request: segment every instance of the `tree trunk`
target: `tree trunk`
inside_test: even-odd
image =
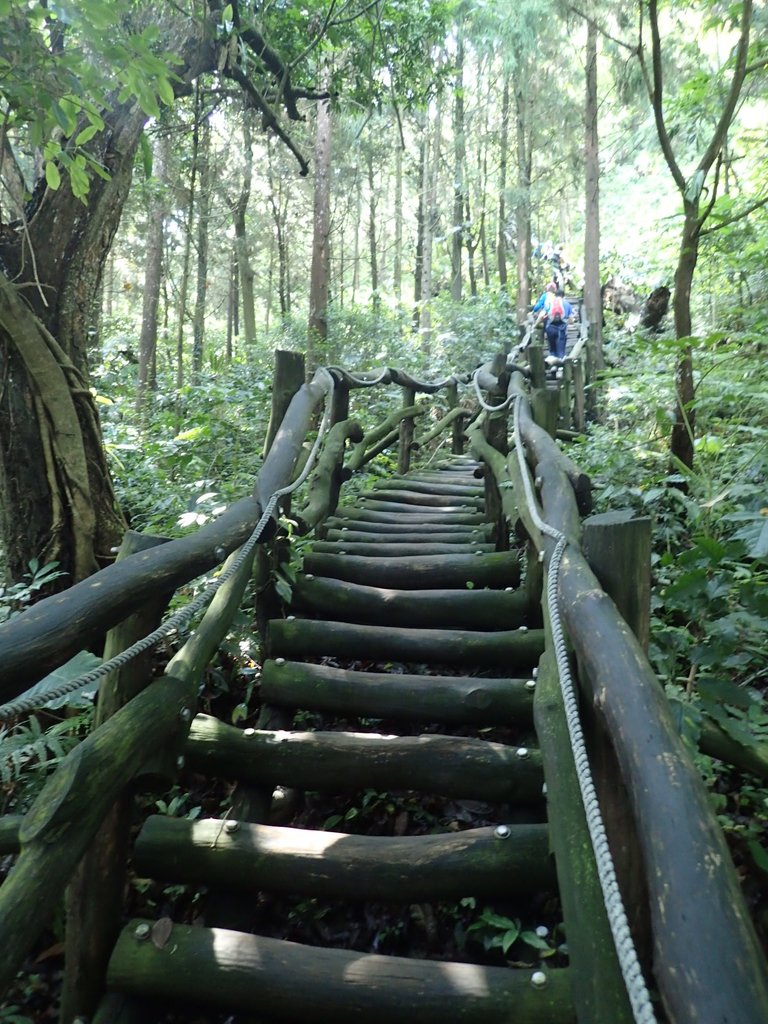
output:
[[[531,171],[531,149],[527,137],[527,104],[522,88],[517,87],[516,92],[516,128],[518,167],[518,197],[516,205],[517,275],[517,315],[519,323],[523,323],[527,316],[530,303],[530,282],[529,273],[531,254],[531,222],[530,199]]]
[[[312,259],[310,285],[307,354],[307,372],[311,375],[318,364],[321,349],[324,345],[328,334],[327,312],[329,291],[330,265],[330,190],[331,160],[331,113],[329,100],[320,100],[317,106],[316,129],[313,232]]]
[[[464,85],[463,75],[464,69],[464,53],[463,26],[460,22],[457,31],[456,71],[454,85],[453,137],[454,147],[454,175],[453,220],[451,239],[451,297],[456,303],[462,300],[462,256],[465,208],[465,187],[464,178],[465,166]]]
[[[207,291],[209,227],[211,198],[210,183],[210,152],[211,140],[210,124],[206,115],[200,126],[200,147],[198,155],[198,174],[199,180],[196,235],[197,243],[196,296],[193,325],[193,375],[198,375],[202,369]]]
[[[700,236],[700,224],[698,204],[684,199],[684,223],[679,257],[675,275],[673,306],[676,338],[690,338],[692,328],[690,308],[691,289],[698,256]],[[671,433],[670,450],[672,457],[691,469],[694,458],[695,418],[695,389],[693,373],[693,356],[691,344],[686,344],[677,362],[675,377],[676,393],[675,419]]]
[[[426,224],[426,197],[425,193],[427,177],[427,170],[429,157],[427,123],[418,123],[420,141],[417,184],[417,191],[418,201],[416,219],[416,243],[414,263],[414,307],[412,321],[413,330],[418,332],[420,320],[420,306],[422,298],[422,287],[424,248],[424,239]]]
[[[502,95],[501,125],[499,163],[498,233],[497,240],[497,258],[499,283],[502,290],[506,292],[508,280],[506,254],[507,250],[506,231],[506,193],[508,150],[510,95],[510,75],[505,71]]]
[[[396,160],[395,169],[395,196],[394,207],[395,229],[393,267],[393,288],[395,295],[399,302],[402,300],[402,264],[403,242],[403,170],[402,161],[403,151],[402,142],[397,143],[395,155]]]
[[[429,361],[431,354],[431,300],[433,296],[433,244],[439,216],[438,197],[440,159],[442,143],[442,93],[437,97],[433,135],[427,153],[426,186],[427,190],[425,216],[424,241],[422,258],[421,311],[420,323],[422,356],[425,363]]]
[[[141,333],[139,343],[137,407],[140,411],[147,399],[147,392],[156,388],[156,352],[158,328],[158,311],[162,277],[165,231],[167,172],[169,153],[169,136],[164,132],[157,140],[154,153],[155,173],[149,186],[152,190],[148,206],[146,257]]]
[[[370,267],[372,297],[374,309],[378,308],[381,299],[378,294],[379,284],[379,272],[377,252],[377,203],[378,199],[376,191],[373,144],[373,134],[371,134],[365,156],[368,182],[368,228]]]
[[[4,386],[0,388],[0,526],[6,564],[11,577],[21,578],[31,557],[58,561],[68,583],[82,579],[108,561],[126,526],[118,509],[101,442],[101,430],[87,375],[88,336],[98,318],[97,306],[105,257],[115,232],[130,183],[133,159],[146,116],[129,105],[116,104],[107,117],[108,131],[94,140],[95,156],[113,171],[109,181],[93,180],[87,217],[65,178],[55,193],[42,183],[35,192],[25,234],[3,238],[0,254],[8,275],[0,280],[0,362]],[[30,250],[36,254],[34,262],[25,257]],[[24,286],[24,301],[16,291]]]
[[[600,237],[599,200],[599,147],[597,73],[597,27],[591,19],[587,27],[585,125],[585,218],[584,301],[586,317],[589,324],[589,336],[594,346],[596,369],[603,369],[602,338],[602,307],[599,262]]]
[[[237,254],[239,273],[240,293],[242,304],[244,333],[246,346],[254,345],[256,338],[256,328],[254,294],[254,271],[251,262],[246,226],[246,215],[251,192],[253,160],[250,113],[247,109],[244,113],[243,128],[244,169],[241,189],[237,200],[231,204],[235,234],[235,245]]]

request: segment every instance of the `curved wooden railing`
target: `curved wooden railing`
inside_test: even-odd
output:
[[[581,522],[591,509],[591,483],[553,440],[583,429],[592,388],[589,336],[585,331],[555,379],[549,379],[543,352],[534,342],[484,364],[474,376],[488,407],[459,401],[458,389],[470,376],[423,383],[398,370],[359,374],[332,367],[296,389],[275,389],[273,440],[251,494],[191,536],[168,542],[128,540],[125,556],[94,576],[18,615],[0,629],[0,700],[11,701],[33,682],[107,634],[106,658],[156,627],[174,590],[230,558],[251,535],[269,498],[293,479],[320,407],[330,405],[329,428],[302,507],[291,514],[308,532],[334,511],[344,480],[382,451],[397,445],[399,472],[407,472],[412,454],[450,436],[451,450],[459,453],[467,437],[473,454],[486,465],[487,508],[502,525],[501,548],[512,524],[528,538],[527,593],[534,608],[551,561],[553,542],[537,525],[541,518],[569,539],[558,580],[557,605],[572,646],[596,781],[640,960],[658,988],[668,1019],[680,1024],[713,1020],[749,1024],[768,1019],[768,987],[764,963],[741,896],[736,875],[702,784],[674,729],[667,704],[644,654],[642,609],[608,572],[617,559],[605,546],[637,528],[630,523]],[[0,852],[20,851],[16,865],[0,890],[0,991],[9,985],[65,885],[71,882],[68,945],[69,988],[99,989],[103,979],[105,945],[120,911],[114,868],[126,856],[128,787],[139,777],[172,779],[182,762],[200,676],[226,633],[253,571],[250,558],[218,593],[192,637],[174,655],[161,678],[152,680],[148,659],[128,664],[101,686],[95,731],[66,758],[23,819],[0,820]],[[573,969],[573,1000],[580,1023],[632,1020],[610,935],[567,740],[553,654],[548,647],[536,684],[535,715],[544,760],[550,823]],[[400,389],[401,405],[367,433],[348,417],[352,394],[359,389],[393,385]],[[517,445],[525,445],[525,471],[510,446],[509,399],[519,404]],[[447,414],[415,400],[445,392]],[[642,555],[624,554],[632,573],[642,574]],[[538,506],[533,510],[522,473],[530,474]],[[277,529],[274,518],[259,542],[268,544]],[[544,605],[544,627],[549,632],[551,608]]]

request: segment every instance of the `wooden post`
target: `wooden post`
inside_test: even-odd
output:
[[[562,377],[560,381],[559,394],[559,418],[558,425],[563,428],[568,429],[571,427],[571,411],[572,377],[573,373],[571,361],[566,361],[562,371]]]
[[[403,418],[400,423],[399,432],[398,465],[398,474],[406,474],[410,468],[411,444],[414,438],[414,418],[409,416]],[[403,409],[414,405],[416,397],[416,388],[405,385],[402,389],[403,401]]]
[[[350,396],[350,390],[348,384],[336,378],[332,402],[331,421],[331,425],[344,421],[349,417]]]
[[[527,350],[529,365],[531,373],[531,384],[533,388],[544,388],[546,381],[546,369],[544,359],[544,348],[542,343],[535,341],[530,344]]]
[[[585,359],[586,401],[587,418],[593,421],[598,418],[598,400],[596,374],[596,367],[594,345],[592,341],[588,340],[584,348]]]
[[[463,423],[459,418],[452,424],[452,446],[451,450],[453,455],[462,455],[464,452],[464,437]],[[447,401],[449,411],[459,406],[458,396],[458,384],[454,381],[446,387]]]
[[[124,793],[117,798],[73,876],[66,893],[66,968],[63,983],[60,1021],[64,1024],[79,1016],[91,1017],[103,990],[107,962],[120,926],[131,817],[132,796]],[[148,651],[108,677],[100,687],[94,726],[95,730],[145,688],[151,679],[154,651]],[[158,626],[171,595],[167,591],[144,603],[138,611],[107,633],[103,659],[108,660],[151,632]],[[123,540],[117,560],[166,542],[163,538],[151,537],[129,531]]]
[[[279,349],[275,352],[275,364],[272,393],[271,413],[264,446],[264,457],[268,453],[291,400],[305,382],[305,354]]]
[[[584,366],[581,357],[571,361],[574,396],[573,425],[574,429],[579,432],[583,432],[585,428],[586,417],[585,416],[585,395]]]
[[[538,388],[531,393],[531,409],[534,422],[545,430],[553,438],[555,437],[558,423],[559,411],[559,391],[544,388]]]
[[[606,593],[611,597],[643,648],[647,653],[650,628],[650,589],[651,517],[634,517],[632,510],[619,510],[592,516],[584,521],[583,550],[587,560]]]

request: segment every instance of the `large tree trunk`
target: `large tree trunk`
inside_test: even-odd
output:
[[[87,214],[65,178],[56,192],[40,184],[34,196],[25,236],[4,237],[0,255],[9,275],[0,281],[0,360],[4,382],[0,390],[0,525],[5,559],[10,576],[21,578],[31,557],[58,561],[69,582],[81,580],[107,561],[126,527],[115,498],[101,442],[100,425],[88,382],[87,353],[89,333],[97,321],[102,269],[129,189],[134,155],[147,116],[127,105],[117,105],[106,117],[108,128],[99,138],[97,158],[112,171],[110,180],[93,179]]]
[[[331,113],[329,100],[321,100],[317,106],[315,158],[314,208],[312,258],[310,286],[307,355],[307,371],[310,376],[318,364],[319,348],[324,345],[328,335],[327,313],[330,271],[330,185],[331,163]]]
[[[394,218],[395,222],[394,254],[393,261],[393,289],[398,301],[402,301],[402,264],[403,242],[403,148],[400,140],[396,146]]]
[[[379,286],[379,270],[377,250],[377,208],[378,198],[376,189],[373,146],[374,142],[373,132],[371,134],[365,156],[368,182],[368,232],[371,286],[374,309],[380,305]]]
[[[599,205],[599,143],[598,120],[597,65],[597,26],[590,19],[587,30],[586,66],[585,135],[585,218],[584,303],[598,369],[603,368],[602,341],[602,308],[599,263],[600,234]]]

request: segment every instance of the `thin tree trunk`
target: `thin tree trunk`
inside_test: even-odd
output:
[[[402,159],[403,153],[402,144],[398,141],[395,154],[395,197],[394,206],[395,228],[393,274],[393,289],[398,302],[402,301],[402,270],[403,248],[403,172]]]
[[[360,226],[362,214],[362,186],[358,167],[355,179],[355,205],[354,228],[353,263],[352,290],[352,304],[356,304],[360,281]]]
[[[587,30],[586,59],[585,141],[585,223],[584,296],[585,314],[590,327],[590,337],[594,344],[596,369],[603,369],[602,338],[602,307],[599,256],[600,245],[599,166],[598,98],[597,87],[597,25],[590,19]]]
[[[518,87],[516,91],[516,126],[518,169],[518,198],[516,206],[517,272],[517,315],[519,323],[523,323],[527,316],[530,303],[530,282],[529,273],[531,254],[531,225],[530,202],[531,167],[531,149],[527,137],[527,104],[522,88]]]
[[[421,331],[421,350],[425,363],[429,360],[431,353],[431,337],[432,333],[431,314],[431,302],[433,295],[433,244],[439,218],[438,196],[440,159],[442,144],[442,128],[443,106],[442,93],[437,97],[431,153],[428,169],[429,184],[425,225],[422,273],[422,301],[420,327]]]
[[[413,330],[418,332],[420,320],[420,307],[422,299],[422,285],[424,250],[424,240],[426,225],[426,193],[429,139],[427,129],[428,122],[419,125],[419,134],[420,138],[417,189],[418,200],[417,211],[417,228],[416,247],[414,263],[414,307],[412,319]]]
[[[464,227],[465,209],[469,209],[469,198],[465,196],[465,160],[466,156],[464,110],[464,52],[463,25],[460,21],[457,31],[456,71],[454,85],[453,135],[454,147],[454,178],[453,219],[451,239],[451,297],[456,302],[461,302],[463,289],[462,272],[462,253],[464,238]]]
[[[138,383],[137,394],[137,408],[140,412],[147,398],[147,392],[156,388],[156,352],[158,329],[158,314],[162,275],[165,233],[167,170],[169,158],[169,139],[166,131],[156,141],[154,157],[155,171],[150,187],[151,193],[148,208],[146,258],[141,331],[139,345]]]
[[[510,92],[510,78],[509,73],[505,71],[502,94],[499,172],[498,225],[497,248],[497,256],[498,272],[500,288],[506,292],[508,283],[507,262],[506,255],[507,251],[506,232],[506,192],[509,130]]]
[[[331,163],[331,113],[329,100],[320,100],[317,106],[316,130],[312,263],[311,267],[307,353],[307,371],[310,376],[318,365],[319,350],[325,344],[328,334],[327,311],[329,294],[330,260],[329,246],[330,240],[330,185]]]
[[[197,227],[196,236],[197,244],[196,293],[193,327],[193,375],[199,374],[202,368],[205,331],[205,321],[207,290],[209,230],[211,195],[210,186],[210,125],[206,116],[201,125],[201,141],[198,157],[198,171],[199,177]]]
[[[178,392],[184,386],[184,336],[187,317],[187,304],[189,285],[195,200],[197,188],[198,157],[200,141],[200,115],[201,111],[200,90],[195,88],[195,117],[192,135],[192,143],[191,164],[186,221],[184,235],[185,240],[183,253],[181,277],[178,294],[178,307],[176,345],[176,387]]]
[[[253,160],[250,113],[246,110],[243,121],[243,140],[244,160],[242,185],[237,200],[231,204],[235,233],[235,242],[239,268],[240,295],[242,303],[243,325],[246,345],[253,345],[256,340],[256,325],[254,295],[254,270],[251,263],[246,224],[246,215],[251,193]]]
[[[675,274],[673,308],[676,338],[690,338],[692,330],[690,303],[691,290],[697,261],[700,238],[700,225],[698,203],[684,200],[684,224],[679,257]],[[696,410],[694,405],[695,391],[692,348],[690,344],[686,344],[676,366],[675,380],[676,396],[675,420],[672,429],[670,448],[672,456],[688,468],[693,467]]]
[[[365,155],[367,168],[368,186],[368,229],[371,284],[373,306],[376,310],[380,306],[379,285],[379,272],[377,250],[377,199],[374,168],[374,157],[371,139]]]

